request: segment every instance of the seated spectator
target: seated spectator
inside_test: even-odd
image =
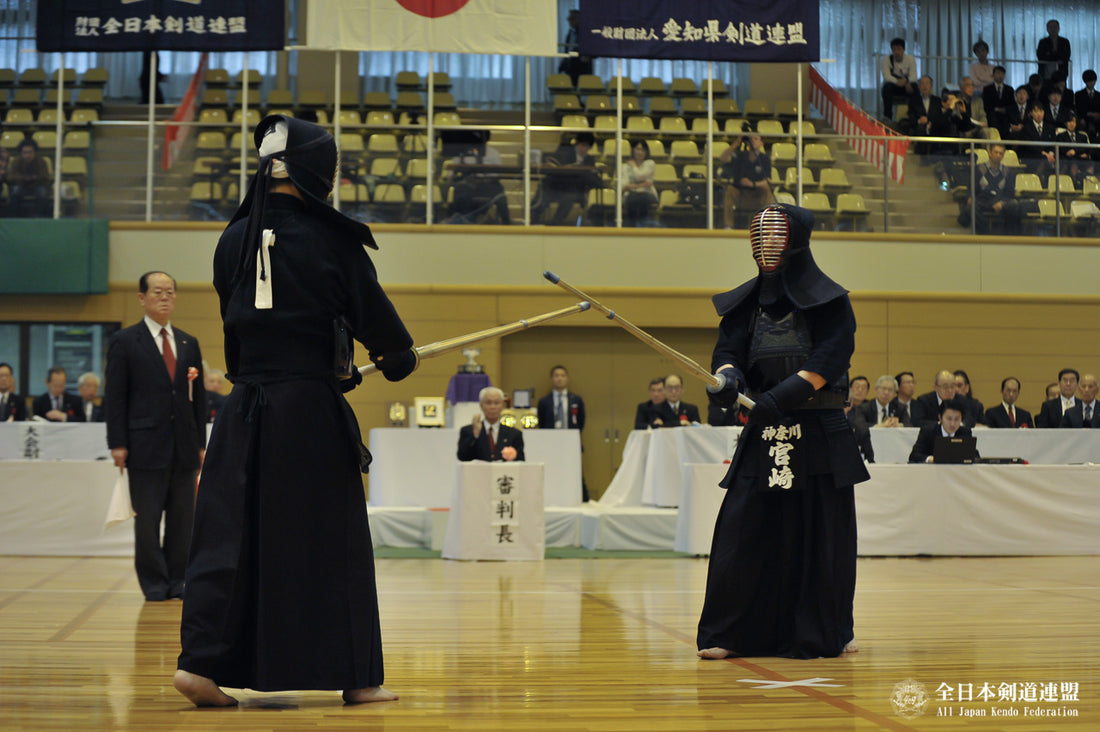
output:
[[[986,411],[985,416],[985,424],[991,428],[1034,428],[1031,413],[1015,406],[1020,390],[1020,381],[1012,376],[1003,380],[1001,385],[1002,403]]]
[[[938,410],[938,422],[922,427],[918,435],[908,460],[909,463],[931,463],[935,461],[933,455],[936,438],[940,436],[949,437],[969,437],[973,435],[968,427],[962,425],[963,412],[964,406],[956,399],[946,399],[940,403]]]
[[[960,215],[960,224],[968,227],[971,207],[975,208],[978,214],[976,225],[976,232],[984,234],[993,231],[1012,233],[1018,232],[1021,215],[1020,206],[1015,194],[1015,171],[1007,168],[1002,164],[1006,150],[1004,144],[996,143],[989,147],[989,161],[979,164],[975,172],[977,195],[972,200],[969,196]]]
[[[917,77],[916,70],[916,62],[913,56],[905,53],[905,41],[900,38],[894,38],[891,42],[891,53],[883,57],[880,65],[883,84],[881,91],[883,102],[883,118],[889,120],[893,115],[893,106],[895,102],[900,101],[904,102],[912,96],[915,90],[913,83]]]
[[[1008,120],[1009,108],[1015,104],[1015,89],[1005,82],[1006,69],[1002,66],[996,66],[993,70],[993,82],[982,89],[983,105],[990,125],[998,130],[1002,139],[1007,139],[1009,135],[1009,124]],[[1020,110],[1021,116],[1024,110]]]
[[[1061,148],[1059,152],[1063,169],[1073,178],[1075,187],[1080,188],[1084,178],[1094,174],[1095,168],[1090,150],[1086,147],[1089,143],[1089,136],[1084,132],[1078,129],[1078,118],[1075,112],[1070,112],[1064,121],[1064,129],[1058,131],[1055,140],[1060,143],[1065,143],[1069,146]]]
[[[1079,372],[1071,368],[1064,368],[1059,372],[1058,379],[1059,394],[1045,402],[1042,406],[1038,415],[1035,419],[1035,428],[1058,428],[1062,426],[1063,417],[1066,412],[1077,404],[1075,397],[1080,377]],[[1048,395],[1050,390],[1048,386]]]
[[[864,376],[860,375],[851,379],[849,389],[849,401],[853,409],[858,409],[867,398],[870,389],[869,380]]]
[[[85,422],[105,422],[103,406],[96,403],[100,381],[97,375],[91,372],[87,372],[78,377],[78,390],[81,406],[81,410]]]
[[[883,375],[876,380],[875,389],[875,399],[863,402],[858,409],[862,412],[863,422],[870,427],[896,427],[901,426],[901,421],[898,415],[896,398],[897,390],[897,383],[893,376]]]
[[[683,386],[681,378],[674,374],[665,377],[664,384],[665,401],[658,408],[662,415],[663,427],[685,426],[700,423],[700,415],[697,405],[692,404],[681,401]]]
[[[1013,103],[1008,107],[1006,120],[1007,134],[1002,133],[1002,139],[1017,139],[1023,128],[1029,121],[1028,111],[1029,107],[1029,95],[1027,86],[1021,86],[1015,90]]]
[[[909,99],[906,132],[914,136],[928,136],[933,134],[933,129],[942,127],[942,119],[943,114],[941,100],[933,94],[933,81],[930,76],[924,75],[918,81],[918,89]]]
[[[757,211],[776,201],[771,186],[771,162],[760,135],[751,132],[742,138],[738,138],[718,157],[723,166],[723,176],[730,181],[725,187],[723,211],[725,228],[730,229],[734,226],[734,210],[750,213]]]
[[[47,392],[34,399],[32,403],[32,411],[34,416],[56,422],[85,422],[84,413],[79,397],[66,392],[67,375],[64,368],[55,366],[49,369],[46,382],[47,386]]]
[[[27,416],[26,403],[24,398],[15,392],[15,381],[11,365],[5,362],[0,362],[0,422],[25,421]]]
[[[1075,405],[1065,411],[1062,418],[1061,427],[1066,428],[1100,428],[1100,409],[1096,399],[1097,393],[1100,388],[1096,375],[1092,374],[1086,374],[1081,377],[1078,392],[1080,396]]]
[[[1079,124],[1083,131],[1095,138],[1100,130],[1100,92],[1096,91],[1097,74],[1095,70],[1089,68],[1081,76],[1086,87],[1074,94],[1074,104],[1076,113],[1079,119]]]
[[[41,218],[47,218],[51,216],[52,201],[50,190],[51,179],[48,166],[45,159],[38,156],[38,146],[33,140],[25,139],[17,147],[18,155],[9,161],[6,177],[9,188],[9,205],[12,217],[28,215]]]
[[[650,157],[649,147],[644,139],[631,140],[631,158],[622,164],[621,175],[623,182],[623,216],[625,225],[636,227],[652,223],[652,211],[658,200],[658,194],[654,183],[656,164]]]
[[[956,385],[954,374],[948,370],[942,370],[937,373],[934,382],[934,390],[918,397],[912,403],[912,427],[925,427],[938,422],[941,402],[956,397]],[[960,412],[964,407],[959,404]]]
[[[969,66],[969,76],[976,85],[978,90],[982,90],[987,86],[994,83],[994,69],[996,68],[989,60],[989,45],[983,40],[979,40],[973,45],[972,50],[977,58],[977,60]]]
[[[1028,115],[1029,121],[1024,124],[1016,136],[1017,140],[1041,144],[1023,146],[1019,148],[1018,154],[1022,161],[1026,160],[1029,170],[1039,175],[1041,182],[1045,183],[1045,178],[1055,164],[1054,141],[1054,126],[1045,120],[1045,110],[1041,104],[1033,103],[1028,107]]]
[[[222,409],[227,398],[222,392],[224,385],[224,371],[204,365],[203,372],[207,406],[207,423],[213,423],[218,412]]]
[[[915,377],[912,372],[904,371],[895,376],[895,382],[897,386],[897,397],[893,400],[894,412],[898,417],[902,427],[913,427],[912,416],[912,407],[915,391]]]
[[[963,424],[969,427],[973,427],[983,421],[985,409],[983,404],[972,395],[969,377],[964,370],[955,370],[953,374],[956,384],[956,398],[963,402],[965,406]]]
[[[1045,101],[1042,95],[1043,89],[1043,81],[1039,74],[1030,74],[1027,85],[1028,103],[1041,103]]]
[[[664,426],[664,420],[662,416],[664,403],[666,399],[664,378],[658,377],[649,381],[649,401],[639,404],[637,408],[634,429],[641,430],[652,428],[658,428]]]
[[[461,428],[458,439],[457,456],[460,461],[482,460],[487,461],[525,461],[522,431],[499,423],[504,404],[504,394],[498,387],[488,386],[479,391],[479,404],[482,412],[474,416],[472,423]]]
[[[1057,130],[1064,127],[1066,119],[1074,113],[1071,104],[1063,104],[1063,91],[1057,87],[1053,87],[1049,92],[1044,108],[1045,121]]]
[[[595,158],[588,153],[596,140],[591,132],[581,132],[576,135],[572,145],[562,145],[554,154],[547,156],[546,165],[555,166],[560,170],[546,170],[531,211],[532,220],[537,223],[541,221],[543,214],[553,205],[557,206],[550,223],[552,225],[565,225],[575,203],[583,209],[586,203],[588,190],[600,186],[600,179],[595,169]]]
[[[1059,382],[1053,382],[1048,384],[1045,390],[1045,402],[1059,397],[1060,393]]]
[[[963,77],[957,97],[959,106],[957,112],[960,121],[957,124],[959,133],[965,137],[987,139],[992,136],[983,98],[980,94],[975,95],[975,82],[969,77]]]
[[[445,179],[453,183],[453,196],[449,207],[447,223],[486,223],[490,214],[495,211],[498,224],[511,225],[507,197],[497,172],[489,170],[478,170],[479,166],[499,166],[504,162],[498,150],[488,145],[489,131],[479,131],[472,134],[475,139],[467,140],[465,144],[448,143],[447,148],[459,148],[445,167]]]

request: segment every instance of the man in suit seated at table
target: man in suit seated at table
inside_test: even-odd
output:
[[[47,386],[47,392],[35,398],[32,404],[33,415],[54,422],[84,422],[85,418],[79,397],[66,392],[67,375],[65,369],[58,366],[49,368],[46,382]]]
[[[899,407],[895,398],[897,392],[896,381],[893,376],[883,375],[876,380],[875,389],[875,399],[864,401],[858,408],[861,413],[863,421],[868,427],[897,427],[902,425],[897,411]]]
[[[936,438],[941,436],[950,437],[968,437],[972,436],[971,430],[962,425],[964,406],[962,402],[955,398],[949,398],[942,401],[939,406],[939,422],[922,427],[909,457],[908,463],[929,463],[934,462],[933,456]]]
[[[96,404],[96,400],[100,383],[98,376],[92,372],[86,372],[78,378],[78,391],[81,404],[81,410],[86,422],[105,422],[102,404]]]
[[[1058,381],[1059,395],[1044,402],[1038,415],[1035,419],[1035,427],[1040,428],[1058,428],[1062,426],[1062,420],[1064,413],[1076,405],[1075,395],[1080,377],[1079,372],[1071,368],[1064,368],[1059,372]]]
[[[986,411],[984,423],[991,428],[1034,428],[1031,413],[1015,406],[1020,390],[1020,381],[1013,377],[1008,377],[1003,380],[1001,385],[1002,403]]]
[[[911,412],[912,426],[921,427],[937,424],[940,406],[944,400],[951,399],[956,396],[956,384],[953,372],[949,370],[942,370],[937,373],[934,383],[934,390],[918,397],[911,403]]]
[[[15,393],[15,381],[12,367],[7,362],[0,362],[0,422],[13,421],[24,421],[27,417],[25,398]]]
[[[659,377],[651,380],[649,384],[649,401],[639,404],[637,408],[634,429],[639,430],[662,427],[664,423],[663,412],[662,408],[666,399],[665,388],[665,382],[663,378]]]
[[[894,412],[898,417],[902,427],[912,427],[912,408],[914,403],[915,387],[915,375],[909,371],[902,371],[894,377],[897,385],[897,395],[891,403]]]
[[[479,405],[482,411],[474,417],[471,424],[461,428],[458,441],[457,456],[460,461],[482,460],[487,461],[521,461],[525,460],[523,437],[520,430],[499,423],[504,404],[504,394],[498,387],[489,386],[482,389],[479,394]]]
[[[689,425],[700,422],[700,414],[697,405],[680,401],[683,391],[682,378],[672,373],[664,379],[664,389],[665,401],[657,407],[664,427],[673,427]]]
[[[1066,411],[1063,416],[1061,426],[1065,428],[1100,428],[1100,406],[1096,401],[1098,386],[1097,376],[1091,374],[1085,374],[1080,380],[1078,393],[1080,397],[1076,405]]]
[[[564,225],[575,203],[584,209],[588,190],[599,186],[601,180],[594,170],[595,158],[588,153],[596,141],[594,135],[588,131],[576,134],[572,145],[563,145],[549,157],[548,162],[560,168],[560,172],[545,171],[539,194],[531,208],[532,222],[538,223],[551,204],[558,204],[553,217],[548,223],[552,225]]]

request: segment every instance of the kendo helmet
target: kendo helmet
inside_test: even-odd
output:
[[[761,273],[769,274],[780,271],[799,250],[808,248],[809,236],[814,224],[814,214],[806,209],[786,204],[773,204],[757,212],[753,217],[749,226],[749,239],[754,259]]]

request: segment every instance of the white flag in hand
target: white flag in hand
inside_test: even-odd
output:
[[[105,520],[104,530],[129,520],[136,515],[132,507],[129,489],[127,472],[123,471],[116,480]]]

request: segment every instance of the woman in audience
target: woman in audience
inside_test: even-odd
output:
[[[658,196],[654,183],[656,164],[650,157],[648,146],[644,140],[636,139],[631,141],[632,157],[623,163],[621,173],[623,181],[624,209],[624,223],[628,226],[640,226],[649,221],[653,204],[657,202]]]

